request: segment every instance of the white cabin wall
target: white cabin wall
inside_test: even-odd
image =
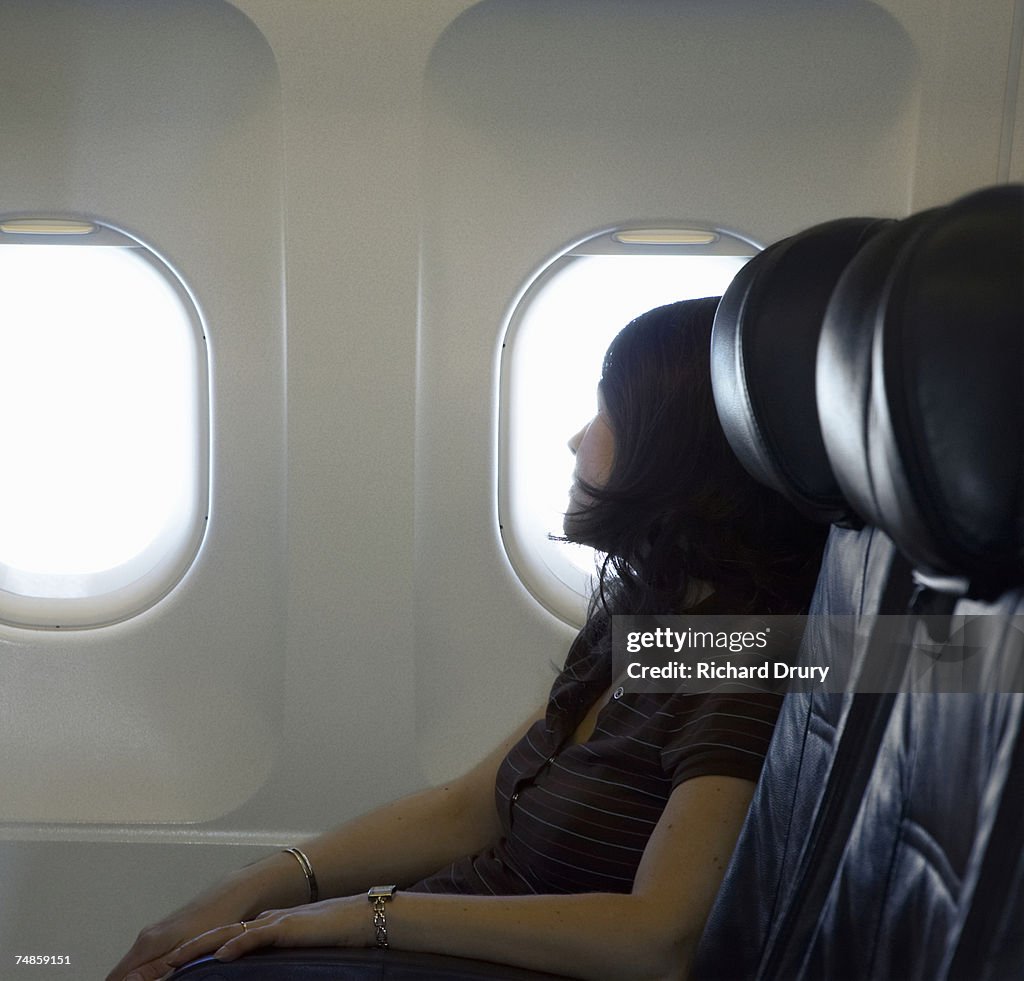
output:
[[[278,828],[283,836],[308,833],[424,783],[416,748],[415,688],[417,683],[413,556],[413,480],[420,223],[419,180],[420,106],[423,73],[434,41],[466,2],[337,3],[248,0],[238,4],[268,39],[280,66],[284,115],[288,353],[289,504],[288,611],[285,762],[262,793],[235,818],[239,826],[256,829]]]
[[[171,265],[194,293],[209,347],[212,457],[210,519],[202,547],[191,569],[170,595],[137,617],[95,630],[34,630],[0,625],[0,741],[4,745],[0,820],[19,826],[203,822],[227,814],[256,793],[274,767],[281,748],[283,656],[286,623],[284,374],[280,106],[276,65],[263,37],[229,4],[183,0],[176,9],[106,0],[86,5],[12,0],[0,7],[0,30],[7,52],[0,66],[0,212],[82,215],[111,222],[140,237]],[[65,485],[71,494],[80,475],[68,471]],[[12,480],[19,461],[8,460]]]
[[[232,0],[260,34],[274,69],[257,126],[224,131],[217,153],[231,173],[270,156],[260,181],[278,191],[285,274],[259,251],[259,222],[245,220],[244,179],[198,182],[204,217],[224,229],[191,252],[179,198],[160,184],[127,182],[129,159],[97,198],[95,170],[66,166],[51,208],[128,205],[163,222],[167,250],[200,283],[210,321],[271,318],[270,343],[216,350],[218,371],[241,370],[275,449],[221,443],[230,504],[251,508],[225,544],[212,604],[247,602],[237,629],[215,619],[171,626],[188,608],[169,596],[166,612],[127,628],[139,658],[151,661],[118,696],[174,721],[182,690],[166,683],[177,651],[200,635],[214,676],[221,671],[259,692],[266,755],[246,790],[195,823],[109,819],[77,825],[45,814],[0,826],[0,955],[43,948],[77,955],[80,977],[100,977],[141,927],[220,871],[466,766],[541,699],[572,632],[539,607],[514,578],[496,534],[494,406],[501,327],[520,290],[543,262],[587,232],[634,219],[704,219],[731,226],[764,242],[841,214],[902,215],[999,179],[1024,179],[1024,93],[1019,68],[1024,0],[852,0],[839,4],[639,0]],[[18,648],[18,671],[42,654],[65,727],[92,707],[75,703],[60,663],[106,643],[101,632]],[[134,132],[154,159],[179,153],[156,116]],[[26,150],[17,188],[9,166],[0,167],[4,202],[38,185]],[[176,786],[191,789],[202,766],[193,749],[177,753]],[[69,125],[60,152],[78,160],[90,132]],[[243,484],[249,453],[265,462],[270,481]],[[215,708],[231,683],[221,677],[192,713]],[[224,741],[243,769],[252,762],[224,727]],[[267,550],[267,563],[252,561],[252,542]],[[265,401],[265,384],[280,385],[277,403]],[[24,206],[48,207],[41,193]]]
[[[1012,123],[1012,136],[1009,141],[1010,154],[1007,178],[1014,183],[1024,181],[1024,0],[1017,0],[1013,23],[1011,49],[1008,70],[1007,111],[1004,115],[1004,120]],[[1017,81],[1016,95],[1013,94],[1014,77]]]
[[[1021,54],[1024,47],[1024,1],[1002,0],[978,4],[957,0],[879,0],[879,4],[894,15],[912,38],[921,64],[916,128],[907,134],[915,152],[910,202],[912,211],[943,204],[966,191],[989,184],[1024,178],[1024,161],[1019,150],[1024,132],[1024,77],[1021,73]]]

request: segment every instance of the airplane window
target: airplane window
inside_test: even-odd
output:
[[[499,525],[504,545],[515,572],[534,597],[553,613],[572,625],[582,625],[597,557],[591,548],[552,540],[562,534],[562,520],[574,466],[566,441],[596,412],[596,387],[604,353],[613,336],[634,317],[654,307],[677,300],[721,294],[738,270],[760,247],[743,236],[716,228],[625,228],[591,238],[548,264],[529,284],[510,316],[503,343],[499,411]]]
[[[178,582],[196,555],[205,529],[208,497],[207,356],[199,315],[180,281],[154,253],[133,239],[99,223],[26,219],[0,220],[0,412],[4,420],[6,468],[0,487],[0,621],[22,627],[55,628],[99,626],[130,617],[155,603]]]

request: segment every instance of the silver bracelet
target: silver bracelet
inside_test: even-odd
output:
[[[397,886],[393,885],[373,886],[368,890],[367,897],[372,906],[373,924],[375,931],[376,947],[381,948],[388,948],[386,912],[386,903],[393,899]]]
[[[293,855],[298,862],[306,878],[308,889],[308,903],[314,903],[318,901],[319,894],[317,881],[310,862],[308,858],[302,850],[296,847],[285,848],[283,852]]]

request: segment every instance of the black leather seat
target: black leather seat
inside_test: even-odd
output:
[[[725,294],[716,317],[712,355],[713,384],[720,416],[732,447],[749,471],[800,506],[809,516],[833,522],[803,644],[803,659],[820,664],[837,657],[859,659],[863,651],[829,651],[827,637],[815,635],[815,627],[826,614],[857,616],[878,611],[895,554],[891,542],[875,528],[867,527],[849,504],[835,476],[820,431],[815,386],[818,342],[828,303],[841,275],[862,246],[894,223],[874,219],[846,219],[813,228],[774,245],[746,265]],[[797,861],[819,804],[833,749],[851,703],[848,695],[797,692],[786,698],[755,797],[723,889],[728,898],[716,903],[697,959],[697,976],[737,979],[753,977],[771,932],[796,887]]]
[[[867,524],[861,532],[833,531],[812,612],[866,617],[910,597],[908,573],[913,568],[912,616],[902,621],[905,638],[928,647],[931,665],[905,664],[900,695],[788,696],[755,799],[701,944],[696,975],[701,978],[998,978],[1024,975],[1024,907],[1020,906],[1024,840],[1021,637],[1009,617],[1022,613],[1024,474],[1024,187],[990,189],[884,229],[866,243],[842,274],[824,317],[817,372],[824,443],[843,495]],[[978,638],[965,664],[963,649],[933,641],[952,615],[972,617]],[[830,778],[842,759],[855,761],[860,752],[864,781],[851,787]],[[805,640],[806,656],[868,658],[871,647],[821,652],[812,631]],[[850,728],[855,701],[876,708],[874,730]],[[949,693],[954,675],[968,693]]]
[[[475,960],[395,950],[319,948],[258,951],[237,961],[222,964],[211,957],[203,958],[178,971],[173,977],[193,981],[379,981],[500,981],[560,981],[556,976]]]
[[[1024,711],[1019,672],[1024,645],[1010,618],[1024,613],[1024,405],[1020,388],[1024,353],[1024,188],[1011,186],[982,191],[881,236],[853,261],[837,290],[824,327],[819,379],[838,367],[838,360],[853,300],[868,301],[857,317],[872,324],[870,400],[862,399],[863,459],[841,458],[851,415],[834,431],[823,416],[826,441],[842,486],[869,521],[885,529],[912,565],[918,589],[913,608],[943,622],[917,625],[915,640],[926,646],[956,617],[975,638],[968,665],[955,642],[933,651],[934,665],[910,664],[895,704],[842,859],[804,950],[789,961],[804,976],[911,978],[982,977],[1000,963],[1016,965],[1011,976],[1024,973],[1024,908],[1008,908],[1012,878],[998,884],[981,873],[987,854],[1011,846],[997,861],[1013,861],[1024,846],[1024,810],[1017,809],[998,846],[991,829],[1022,776],[1012,768]],[[1017,926],[978,945],[977,930],[1007,913]]]

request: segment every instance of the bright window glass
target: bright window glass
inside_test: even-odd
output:
[[[713,244],[687,248],[656,246],[619,247],[611,234],[578,246],[546,267],[532,282],[510,317],[503,348],[499,424],[499,524],[508,556],[524,585],[549,610],[571,624],[582,624],[597,558],[591,548],[551,540],[560,535],[574,464],[566,443],[596,411],[596,389],[605,350],[616,333],[636,316],[654,307],[679,300],[720,294],[757,248],[746,240],[717,230]]]
[[[5,478],[0,484],[0,620],[21,626],[61,628],[95,626],[127,618],[153,604],[179,580],[197,552],[206,522],[208,471],[206,352],[197,312],[175,276],[154,254],[109,230],[97,244],[25,240],[25,236],[0,236],[0,414],[5,421]]]

